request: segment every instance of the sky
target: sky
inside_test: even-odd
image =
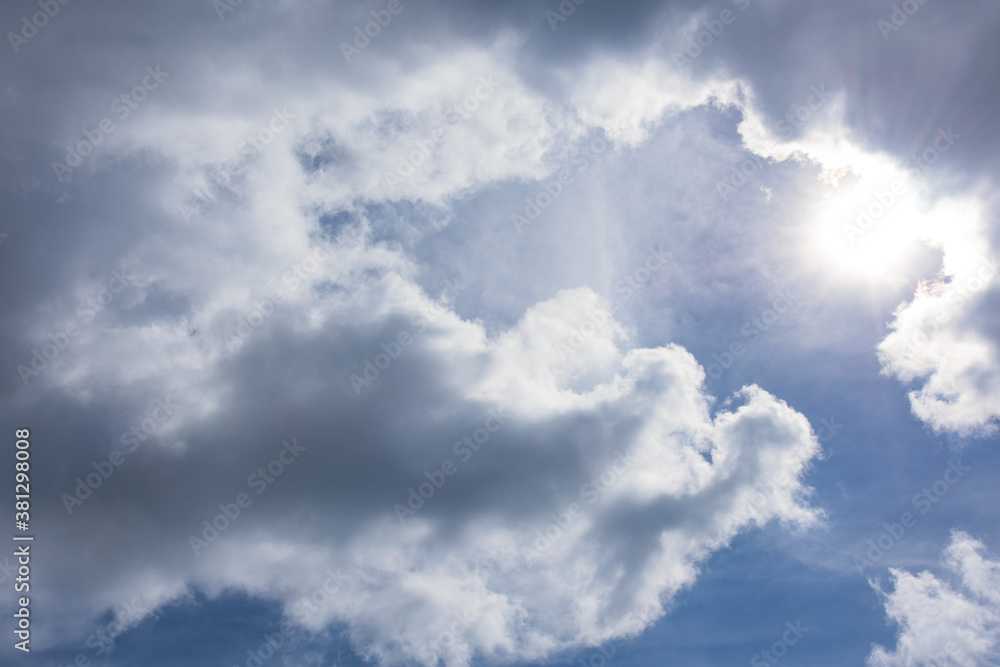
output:
[[[1000,43],[1000,5],[984,0],[477,1],[181,0],[165,3],[16,0],[0,6],[0,114],[0,430],[3,440],[0,483],[12,540],[0,554],[1,665],[245,667],[571,665],[970,667],[1000,664],[1000,431]]]

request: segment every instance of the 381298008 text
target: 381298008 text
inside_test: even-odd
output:
[[[15,545],[14,553],[18,563],[17,576],[14,580],[14,592],[25,594],[30,593],[30,577],[31,543],[33,536],[23,534],[30,529],[30,444],[29,439],[30,433],[28,429],[19,429],[15,431],[15,451],[15,527],[20,534],[15,534],[13,538]],[[30,598],[26,595],[18,598],[17,610],[14,614],[15,623],[14,634],[18,641],[13,645],[19,650],[30,652]]]

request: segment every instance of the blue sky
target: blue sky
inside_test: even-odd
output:
[[[1000,374],[996,7],[986,2],[628,2],[194,1],[157,5],[43,2],[6,4],[2,144],[0,415],[11,474],[0,477],[12,497],[17,431],[30,430],[31,653],[16,648],[11,621],[1,663],[10,665],[447,665],[1000,665],[1000,562],[996,511]],[[11,567],[0,558],[4,609],[18,609]]]

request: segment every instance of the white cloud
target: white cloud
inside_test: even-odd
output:
[[[962,435],[983,435],[995,432],[1000,414],[1000,351],[994,333],[989,330],[989,298],[995,299],[998,292],[996,278],[999,272],[995,258],[987,259],[984,254],[979,262],[970,261],[953,272],[945,271],[939,279],[922,284],[911,302],[900,307],[891,326],[893,330],[879,346],[879,355],[886,372],[906,382],[921,380],[923,385],[909,394],[914,414],[937,431],[952,431]]]
[[[627,349],[628,334],[589,289],[568,290],[530,309],[513,329],[489,338],[481,327],[443,311],[360,399],[352,390],[345,372],[360,373],[362,360],[351,355],[351,329],[362,328],[365,341],[387,340],[435,302],[391,270],[346,294],[306,298],[306,289],[289,298],[243,348],[225,353],[221,344],[199,350],[187,332],[161,327],[125,328],[110,345],[96,338],[82,351],[88,365],[70,374],[101,404],[113,387],[142,380],[143,392],[187,386],[182,403],[191,409],[208,400],[215,411],[193,410],[175,419],[191,446],[187,454],[163,453],[163,477],[148,477],[140,460],[126,463],[147,479],[143,492],[104,488],[72,517],[61,517],[66,529],[102,536],[102,575],[90,581],[73,555],[49,555],[86,584],[94,612],[109,604],[110,594],[163,602],[194,584],[214,594],[232,587],[282,601],[290,618],[315,631],[343,623],[360,652],[383,664],[435,664],[435,653],[449,665],[468,665],[473,655],[526,660],[544,659],[555,651],[634,634],[658,618],[674,594],[695,582],[699,563],[741,531],[771,519],[807,527],[818,521],[799,479],[820,448],[806,418],[758,387],[745,387],[732,405],[712,416],[701,366],[682,348]],[[196,465],[200,477],[232,479],[229,443],[239,442],[245,465],[272,457],[274,444],[261,436],[255,400],[231,382],[283,347],[299,352],[281,356],[279,403],[268,406],[271,416],[293,409],[309,431],[310,478],[275,490],[282,500],[264,497],[196,559],[187,547],[187,537],[233,495],[208,487],[180,488],[166,482]],[[389,509],[446,457],[461,467],[440,493],[457,495],[432,499],[403,525]],[[466,416],[499,405],[510,421],[471,462],[465,463],[450,444],[477,425]],[[306,616],[295,612],[328,568],[351,573],[334,599]],[[151,528],[142,517],[153,506],[172,506],[179,522],[154,529],[177,543],[155,553],[128,535],[148,535]],[[366,493],[347,488],[331,493],[327,473],[371,456]],[[116,373],[115,357],[186,344],[191,349],[146,356],[143,366]],[[332,247],[332,260],[351,252],[371,252],[371,266],[382,262],[380,250]],[[302,371],[320,359],[348,359],[324,371]],[[317,515],[290,533],[282,528],[290,516]],[[576,350],[565,344],[579,331],[588,332]],[[342,405],[335,417],[323,418],[324,405]],[[141,575],[126,565],[137,557],[145,563]],[[205,440],[224,423],[227,438]],[[313,281],[337,275],[327,267]],[[340,433],[364,433],[360,441]],[[766,498],[750,496],[766,486]],[[113,525],[104,519],[116,507]]]
[[[402,525],[393,516],[371,521],[335,546],[298,533],[279,549],[265,531],[232,537],[201,558],[196,580],[216,587],[235,586],[283,600],[290,618],[297,619],[297,602],[317,587],[313,572],[338,567],[352,574],[334,598],[303,622],[317,630],[331,623],[345,623],[360,652],[389,665],[413,659],[430,666],[436,653],[449,665],[466,665],[473,655],[536,661],[568,647],[597,644],[641,629],[660,615],[659,606],[696,579],[698,562],[758,521],[777,520],[812,526],[818,515],[803,500],[802,473],[819,448],[806,419],[758,387],[747,387],[738,398],[739,406],[710,417],[710,399],[702,393],[703,372],[689,353],[675,346],[619,352],[620,328],[603,312],[605,324],[579,354],[609,369],[608,376],[585,388],[572,389],[572,362],[563,361],[552,348],[599,307],[592,292],[576,289],[532,308],[514,329],[488,341],[478,326],[447,317],[419,353],[447,386],[462,385],[464,400],[502,406],[511,423],[483,449],[498,448],[465,465],[447,446],[436,456],[454,459],[460,470],[447,484],[488,485],[489,494],[471,493],[469,513],[446,509],[446,500],[432,497]],[[785,482],[769,486],[768,497],[750,509],[749,495],[775,477]],[[581,463],[544,469],[544,461],[567,458]],[[428,423],[409,423],[414,433],[442,430]],[[402,442],[383,456],[409,457]],[[406,503],[406,486],[395,491],[395,502]],[[517,500],[526,493],[537,499],[527,508]],[[411,484],[426,481],[415,467]],[[391,383],[392,366],[378,383]],[[613,463],[620,450],[630,461]],[[656,611],[639,613],[652,600]],[[457,422],[452,432],[469,428]]]
[[[939,667],[979,667],[983,665],[996,665],[1000,659],[1000,562],[990,559],[983,544],[962,532],[956,530],[943,556],[947,578],[956,580],[953,584],[926,571],[914,575],[903,570],[891,569],[895,590],[885,594],[877,582],[873,584],[884,598],[888,617],[901,628],[896,647],[891,653],[879,645],[874,648],[867,662],[870,667],[934,666]]]
[[[651,130],[671,114],[709,103],[724,105],[736,103],[739,87],[738,81],[716,78],[697,82],[679,73],[673,65],[650,54],[639,64],[606,56],[589,63],[582,79],[573,86],[572,101],[583,122],[606,128],[610,139],[618,145],[637,146],[647,139]]]

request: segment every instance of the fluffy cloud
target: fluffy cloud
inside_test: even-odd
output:
[[[900,307],[891,326],[893,330],[879,346],[879,355],[886,371],[905,382],[921,381],[923,385],[909,393],[913,413],[937,431],[952,431],[962,435],[984,435],[995,432],[1000,414],[1000,350],[991,313],[1000,294],[996,279],[1000,271],[996,256],[976,255],[971,254],[951,270],[946,268],[938,279],[923,283],[911,302]]]
[[[59,534],[102,536],[93,548],[102,573],[88,572],[88,562],[51,553],[44,558],[78,584],[75,605],[95,611],[131,596],[162,604],[193,585],[214,594],[231,587],[283,602],[288,619],[314,631],[343,624],[360,652],[382,663],[468,664],[474,654],[509,659],[541,659],[559,650],[634,634],[662,615],[672,596],[695,581],[698,563],[746,528],[773,520],[807,527],[818,521],[799,479],[819,449],[809,422],[780,400],[751,385],[714,413],[703,387],[704,371],[682,348],[628,349],[628,334],[590,289],[569,290],[531,308],[516,326],[491,338],[478,323],[464,321],[393,271],[346,291],[286,299],[240,347],[198,346],[194,336],[148,326],[104,344],[95,340],[86,348],[87,367],[52,368],[53,384],[75,396],[86,385],[89,406],[105,405],[130,378],[138,406],[170,388],[181,388],[180,414],[120,476],[68,515],[59,507]],[[259,501],[247,475],[280,454],[280,438],[260,435],[285,428],[306,451],[263,488]],[[131,351],[131,340],[156,341],[170,352],[122,373],[111,359]],[[206,527],[242,490],[254,500],[217,538]],[[319,605],[304,606],[329,571],[346,573],[337,595]],[[61,478],[68,493],[87,466],[86,451],[68,460]],[[328,250],[333,260],[361,251],[344,241]],[[237,453],[245,474],[231,471]],[[263,380],[264,410],[255,396]],[[180,439],[184,448],[156,446]],[[214,331],[210,317],[195,323]],[[141,574],[126,564],[143,560]]]
[[[150,197],[160,207],[161,227],[105,250],[130,277],[128,289],[87,322],[71,346],[21,389],[22,410],[40,409],[39,396],[67,407],[58,441],[87,430],[83,410],[104,410],[129,423],[161,397],[174,395],[180,410],[110,482],[78,506],[67,500],[108,448],[96,432],[59,465],[58,532],[71,541],[86,538],[95,558],[84,562],[50,551],[46,566],[64,573],[59,590],[73,589],[72,616],[50,621],[80,633],[82,619],[136,596],[155,606],[181,598],[194,586],[213,594],[236,588],[281,602],[289,619],[316,632],[344,626],[359,652],[382,663],[467,664],[475,657],[540,660],[558,651],[636,634],[661,616],[675,594],[696,580],[698,564],[740,532],[772,520],[808,527],[820,520],[799,480],[820,449],[808,421],[788,405],[755,385],[746,387],[716,410],[704,387],[704,372],[690,353],[675,345],[641,349],[599,296],[588,288],[566,289],[528,308],[516,325],[498,332],[459,317],[451,307],[465,287],[452,285],[434,299],[414,282],[420,270],[396,244],[374,240],[372,213],[363,202],[417,197],[446,211],[450,198],[491,181],[544,176],[547,147],[586,135],[589,123],[615,126],[614,140],[636,144],[665,111],[708,102],[710,87],[679,94],[680,81],[652,61],[630,80],[606,60],[596,61],[578,99],[628,99],[627,113],[549,104],[500,64],[510,59],[502,39],[494,49],[467,53],[475,78],[446,61],[422,61],[381,99],[347,95],[335,83],[308,99],[280,100],[281,117],[296,116],[263,147],[243,152],[240,137],[266,126],[274,111],[262,107],[222,126],[213,115],[148,115],[106,147],[108,156],[150,153],[176,175],[176,185]],[[304,460],[262,486],[256,465],[278,460],[284,437],[305,447]],[[83,280],[71,287],[74,298],[54,303],[47,322],[71,319],[96,286]],[[322,605],[304,606],[329,571],[346,573],[337,595]],[[210,523],[243,492],[254,501],[215,538]],[[220,173],[227,176],[191,217],[176,212]],[[23,330],[23,350],[46,338],[50,330],[36,320]],[[447,111],[471,96],[466,118]],[[643,85],[650,77],[667,94],[650,95]],[[77,178],[99,178],[106,161]]]
[[[990,559],[983,544],[965,533],[959,531],[954,533],[944,555],[944,563],[948,579],[955,579],[953,584],[926,571],[914,575],[903,570],[891,569],[895,589],[890,593],[884,593],[878,583],[873,584],[884,598],[888,617],[901,628],[896,649],[891,652],[880,646],[875,647],[867,660],[870,667],[888,667],[916,665],[971,667],[996,663],[1000,656],[1000,562]]]

